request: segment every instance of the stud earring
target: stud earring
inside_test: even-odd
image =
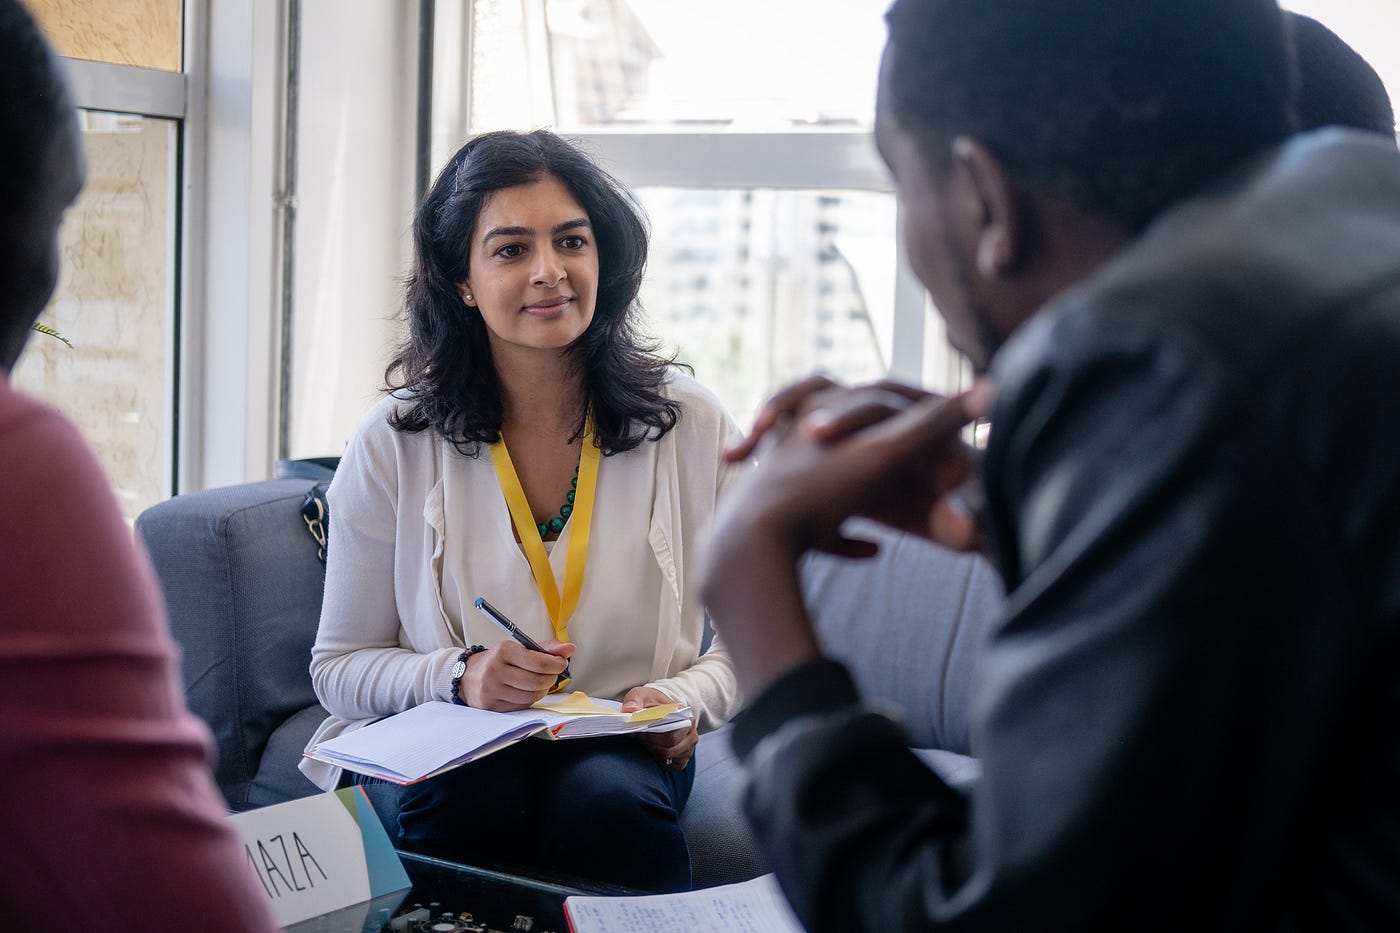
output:
[[[473,300],[473,296],[471,294],[467,294],[463,297],[466,302],[470,302]]]

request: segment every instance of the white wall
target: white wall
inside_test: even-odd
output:
[[[188,4],[187,70],[191,72],[185,194],[189,201],[184,240],[183,326],[181,343],[180,490],[206,488],[266,476],[271,457],[272,276],[277,79],[279,73],[277,4],[211,0]]]
[[[416,74],[416,4],[367,0],[303,0],[293,312],[294,325],[291,456],[338,454],[362,410],[373,400],[390,341],[412,210]],[[202,0],[189,3],[190,136],[188,140],[186,249],[182,362],[180,490],[200,489],[269,477],[276,458],[280,338],[282,141],[287,1]]]
[[[303,0],[299,158],[293,319],[295,323],[290,452],[294,456],[339,455],[361,414],[376,398],[393,339],[402,279],[411,256],[410,228],[414,194],[414,145],[416,121],[417,4],[376,0]]]

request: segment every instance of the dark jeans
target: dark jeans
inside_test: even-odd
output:
[[[532,868],[663,893],[690,889],[690,854],[678,818],[694,782],[694,757],[683,772],[664,771],[634,736],[556,741],[529,738],[479,760],[403,789],[395,845],[405,850],[473,865]]]

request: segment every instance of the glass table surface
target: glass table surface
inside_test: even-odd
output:
[[[286,927],[290,933],[427,933],[484,933],[568,933],[562,904],[569,895],[632,895],[644,892],[573,878],[526,877],[486,868],[463,865],[400,851],[399,856],[413,887]]]

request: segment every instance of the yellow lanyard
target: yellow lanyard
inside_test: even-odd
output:
[[[573,511],[569,517],[571,530],[566,559],[562,599],[536,524],[505,444],[502,439],[490,445],[492,460],[514,524],[559,641],[569,642],[567,624],[579,601],[587,555],[600,452],[595,442],[591,415],[585,425]]]

